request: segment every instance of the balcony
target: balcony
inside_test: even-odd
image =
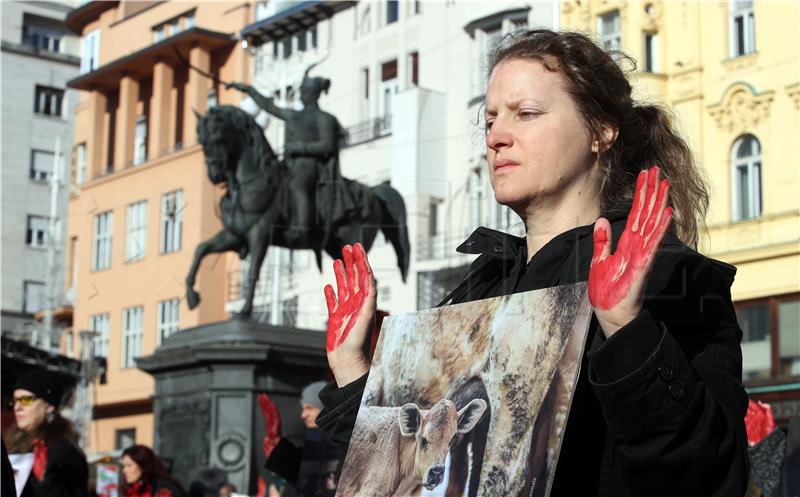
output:
[[[392,134],[392,115],[385,115],[385,116],[367,120],[347,128],[347,134],[342,148],[350,147],[384,137],[388,136]]]

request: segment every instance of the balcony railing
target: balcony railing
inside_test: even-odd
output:
[[[392,131],[392,117],[391,114],[368,120],[347,128],[347,136],[344,142],[344,147],[348,147],[363,143],[386,136],[391,135]]]

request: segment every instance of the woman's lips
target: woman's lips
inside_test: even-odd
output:
[[[503,159],[494,161],[494,172],[500,172],[504,170],[507,170],[515,166],[517,166],[520,164],[515,161],[507,159]]]

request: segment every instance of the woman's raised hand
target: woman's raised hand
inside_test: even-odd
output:
[[[359,378],[369,370],[369,363],[364,353],[364,347],[375,318],[376,308],[376,292],[372,272],[362,245],[357,242],[354,247],[347,245],[342,249],[344,261],[336,259],[333,264],[337,287],[336,293],[331,285],[326,285],[324,290],[328,312],[327,353],[329,363],[339,388]]]
[[[594,236],[594,252],[590,267],[588,287],[589,298],[605,336],[609,337],[637,316],[642,308],[646,283],[658,250],[671,222],[672,210],[668,205],[669,180],[664,179],[659,182],[659,167],[640,172],[637,182],[633,204],[624,230],[619,240],[615,253],[611,255],[611,233],[609,221],[602,217],[595,223]]]

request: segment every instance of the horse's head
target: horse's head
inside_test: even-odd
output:
[[[226,181],[230,171],[235,171],[242,147],[242,133],[235,124],[234,113],[237,108],[230,106],[211,107],[206,114],[202,115],[194,110],[197,120],[197,137],[203,148],[209,178],[212,183],[216,184]]]

